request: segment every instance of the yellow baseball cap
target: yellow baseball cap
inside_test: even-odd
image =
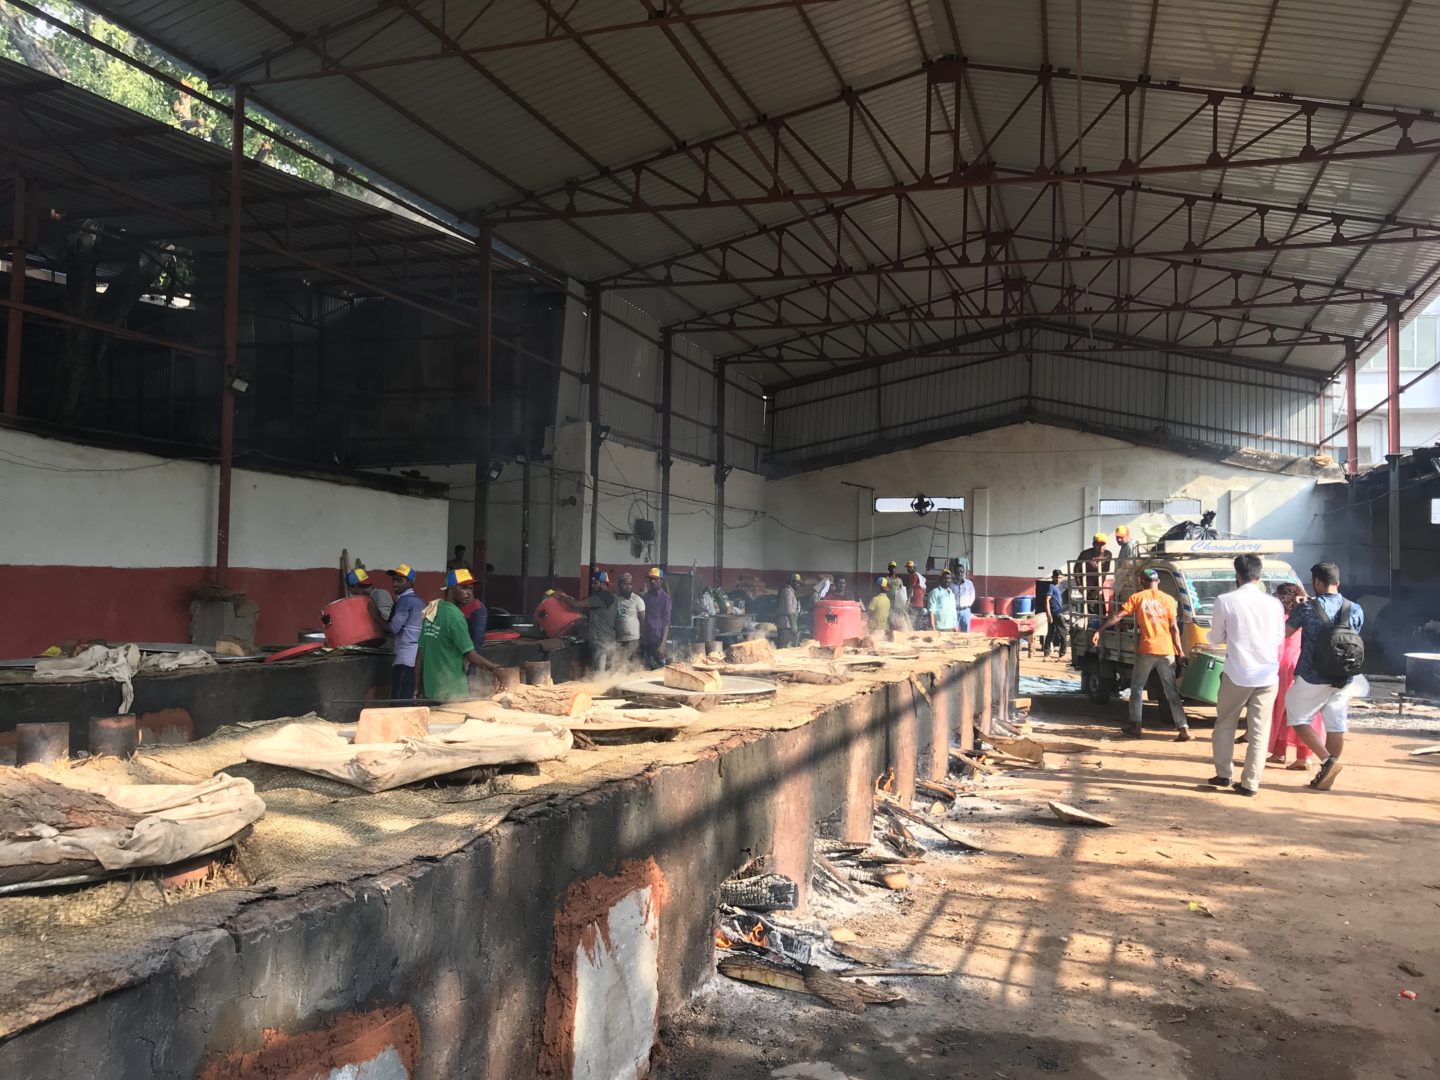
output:
[[[1103,544],[1107,543],[1109,538],[1105,533],[1098,532],[1094,534],[1093,541]]]
[[[1128,526],[1124,525],[1120,525],[1115,530],[1115,538],[1120,539],[1127,538],[1129,534]]]
[[[455,587],[474,583],[474,578],[470,571],[464,568],[458,568],[447,573],[445,583],[447,588]]]
[[[407,579],[413,581],[415,576],[415,572],[413,568],[403,563],[396,566],[390,573]]]
[[[663,573],[659,567],[651,567],[647,574],[647,578],[658,579],[663,578]]]

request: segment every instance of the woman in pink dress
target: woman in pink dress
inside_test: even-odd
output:
[[[1296,738],[1287,721],[1285,702],[1287,692],[1294,681],[1301,645],[1301,631],[1287,629],[1287,635],[1281,647],[1278,692],[1273,709],[1267,763],[1284,764],[1287,746],[1296,747],[1296,761],[1287,766],[1288,770],[1307,771],[1312,752]],[[1276,588],[1276,597],[1282,602],[1287,620],[1296,606],[1308,602],[1302,585],[1285,582]],[[1311,720],[1318,733],[1322,732],[1322,719],[1318,713]]]

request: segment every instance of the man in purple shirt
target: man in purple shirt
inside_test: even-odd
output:
[[[665,662],[663,656],[672,614],[672,601],[663,585],[663,572],[657,567],[652,567],[648,572],[644,599],[645,609],[641,634],[642,661],[651,669],[661,668]]]

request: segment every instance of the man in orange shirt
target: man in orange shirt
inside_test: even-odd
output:
[[[1100,633],[1116,625],[1126,616],[1133,616],[1136,622],[1138,637],[1131,681],[1128,722],[1122,729],[1127,736],[1140,737],[1142,732],[1143,691],[1152,671],[1157,671],[1177,730],[1176,741],[1189,741],[1188,722],[1176,688],[1176,658],[1183,660],[1185,655],[1178,619],[1178,603],[1160,590],[1158,573],[1150,568],[1142,573],[1145,588],[1132,594],[1119,610],[1109,617],[1092,636],[1092,645],[1099,645]]]

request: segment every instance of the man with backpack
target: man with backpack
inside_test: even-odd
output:
[[[1295,680],[1285,698],[1286,719],[1293,732],[1322,762],[1309,787],[1329,791],[1342,768],[1339,761],[1348,724],[1348,702],[1353,693],[1353,683],[1364,663],[1364,647],[1360,635],[1365,619],[1361,608],[1341,595],[1339,569],[1334,563],[1322,562],[1311,567],[1313,596],[1309,602],[1295,606],[1287,625],[1303,633]],[[1310,723],[1318,711],[1326,734],[1323,745]]]

